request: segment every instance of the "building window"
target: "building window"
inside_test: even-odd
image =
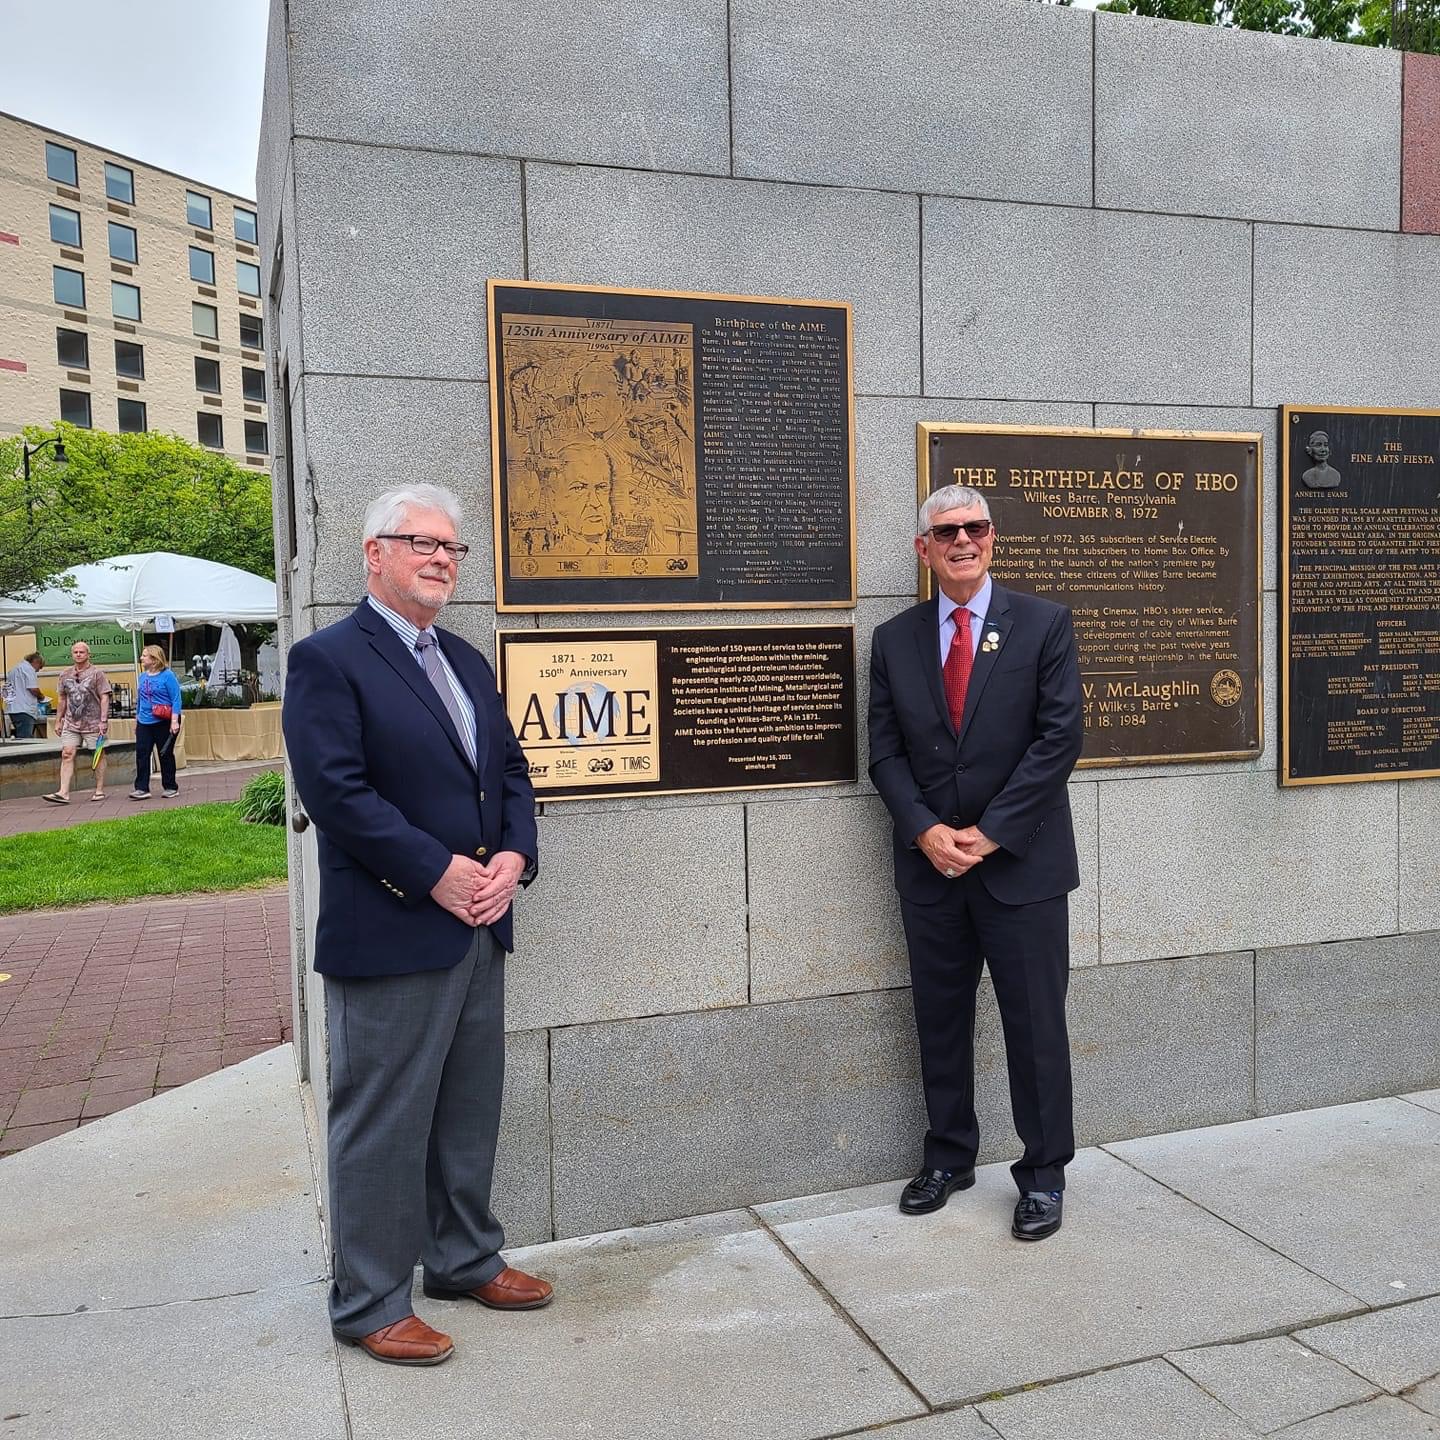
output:
[[[192,245],[189,249],[189,272],[191,280],[208,285],[215,285],[214,253]]]
[[[88,337],[86,333],[68,329],[58,328],[56,332],[57,344],[57,359],[60,366],[75,370],[89,370],[88,345]]]
[[[112,280],[112,313],[115,317],[138,322],[141,318],[141,300],[139,287],[122,282]]]
[[[261,369],[246,367],[242,367],[242,385],[244,400],[264,403],[266,398],[265,372]]]
[[[47,141],[45,145],[46,171],[48,178],[56,182],[74,187],[78,184],[76,152],[72,149]]]
[[[252,244],[258,243],[258,234],[257,217],[254,212],[236,207],[234,213],[234,228],[235,238],[239,241]]]
[[[259,316],[242,313],[239,318],[240,342],[242,347],[259,350],[264,349],[263,330],[263,322]]]
[[[204,447],[219,450],[224,449],[222,421],[220,415],[207,411],[197,412],[197,431],[199,443]]]
[[[82,428],[91,428],[91,399],[89,393],[80,391],[60,389],[60,420]]]
[[[192,328],[195,335],[211,339],[218,339],[218,320],[216,308],[196,302],[192,302]]]
[[[112,259],[134,263],[138,263],[138,250],[137,231],[131,227],[111,221],[108,225],[109,237],[109,252]]]
[[[85,278],[82,272],[55,265],[52,269],[53,275],[53,294],[55,303],[74,309],[85,309]]]
[[[268,427],[264,422],[246,419],[244,423],[245,439],[245,448],[247,453],[258,454],[265,454],[269,453],[268,438]]]
[[[241,294],[257,297],[260,295],[260,273],[257,265],[241,260],[236,260],[236,267],[237,286]]]
[[[143,346],[133,342],[117,339],[115,343],[115,362],[117,377],[140,380],[145,377]]]
[[[187,222],[197,228],[207,230],[213,229],[210,198],[195,192],[186,190],[186,210]]]
[[[194,357],[195,386],[198,391],[214,394],[221,394],[221,379],[219,362],[205,357]]]
[[[104,170],[105,192],[108,198],[128,204],[134,204],[134,186],[133,173],[130,169],[112,162],[104,162]]]
[[[147,430],[146,405],[142,401],[126,398],[119,398],[117,404],[118,433],[142,433]]]
[[[81,247],[81,218],[79,213],[67,208],[52,204],[49,207],[49,223],[51,240],[56,243],[77,248]]]

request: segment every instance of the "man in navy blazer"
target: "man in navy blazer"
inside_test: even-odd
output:
[[[973,1186],[979,1136],[974,1104],[974,1014],[982,961],[988,964],[1005,1034],[1013,1119],[1025,1152],[1011,1169],[1020,1192],[1011,1233],[1021,1240],[1040,1240],[1060,1229],[1065,1168],[1074,1152],[1069,1048],[1064,1009],[1069,972],[1067,895],[1079,882],[1067,785],[1083,741],[1081,685],[1070,612],[1062,605],[1002,588],[989,577],[996,536],[982,492],[950,485],[931,494],[920,510],[915,552],[933,574],[939,594],[877,628],[873,639],[869,717],[870,775],[894,822],[894,867],[908,949],[929,1125],[921,1170],[902,1192],[900,1210],[911,1215],[940,1209],[952,1191]]]
[[[422,1260],[424,1294],[445,1299],[472,1298],[494,1309],[536,1309],[551,1299],[550,1285],[504,1264],[502,1227],[488,1208],[503,1078],[504,956],[513,946],[511,900],[535,874],[536,823],[527,763],[508,723],[490,666],[479,651],[433,622],[451,595],[468,547],[459,541],[460,502],[440,486],[417,486],[386,492],[369,505],[363,529],[367,596],[350,616],[295,644],[290,650],[283,717],[287,754],[299,796],[317,829],[320,891],[313,963],[325,986],[331,1057],[327,1144],[333,1265],[330,1312],[335,1335],[387,1363],[430,1366],[450,1358],[452,1341],[412,1313],[413,1269]]]

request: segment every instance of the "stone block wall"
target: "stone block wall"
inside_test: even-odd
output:
[[[689,0],[649,13],[598,0],[544,0],[526,9],[273,0],[259,189],[277,373],[288,373],[292,441],[275,468],[288,638],[340,618],[358,598],[360,515],[373,492],[400,479],[443,481],[465,497],[472,554],[446,622],[491,654],[495,627],[484,279],[491,277],[851,300],[856,328],[859,644],[912,600],[916,420],[1255,430],[1265,435],[1265,750],[1258,760],[1079,772],[1072,786],[1084,879],[1071,904],[1075,1073],[1081,1141],[1113,1139],[1440,1084],[1440,780],[1277,788],[1276,408],[1279,403],[1440,406],[1440,252],[1433,172],[1413,157],[1437,153],[1436,77],[1417,57],[1000,0],[954,6],[911,0],[880,8],[812,0]],[[866,781],[850,787],[546,804],[540,825],[542,879],[522,899],[509,987],[510,1057],[500,1203],[516,1240],[563,1236],[897,1176],[914,1165],[923,1116],[883,807]],[[324,1113],[324,1007],[304,968],[315,875],[302,840],[293,865],[298,985],[308,986],[306,1064]],[[987,999],[979,1045],[986,1159],[1013,1154],[998,1024]],[[572,617],[506,615],[502,627],[565,626]],[[670,624],[675,616],[626,613],[599,623]],[[684,624],[736,624],[719,612],[683,616]]]

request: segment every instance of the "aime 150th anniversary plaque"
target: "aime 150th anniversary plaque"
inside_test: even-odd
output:
[[[796,786],[855,781],[857,775],[854,634],[852,626],[758,626],[742,628],[688,628],[497,632],[499,678],[508,716],[529,761],[532,784],[541,800]]]
[[[1254,757],[1261,749],[1260,636],[1260,435],[921,423],[916,432],[920,497],[947,484],[967,484],[985,495],[997,531],[992,573],[1001,585],[1056,600],[1072,609],[1080,660],[1086,736],[1080,766]],[[921,567],[921,598],[929,596],[930,571]]]
[[[488,285],[497,609],[539,611],[853,606],[855,599],[854,444],[851,315],[849,303],[641,291],[493,280]]]
[[[1283,438],[1281,784],[1294,785],[1440,776],[1440,411],[1284,405],[1279,416]]]

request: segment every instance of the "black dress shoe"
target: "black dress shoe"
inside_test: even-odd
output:
[[[1041,1241],[1061,1229],[1063,1200],[1062,1192],[1052,1191],[1024,1191],[1015,1208],[1011,1234],[1019,1241]]]
[[[932,1212],[943,1207],[952,1191],[968,1189],[975,1184],[975,1171],[972,1167],[961,1170],[923,1169],[904,1188],[899,1204],[900,1212],[907,1214],[922,1214]]]

